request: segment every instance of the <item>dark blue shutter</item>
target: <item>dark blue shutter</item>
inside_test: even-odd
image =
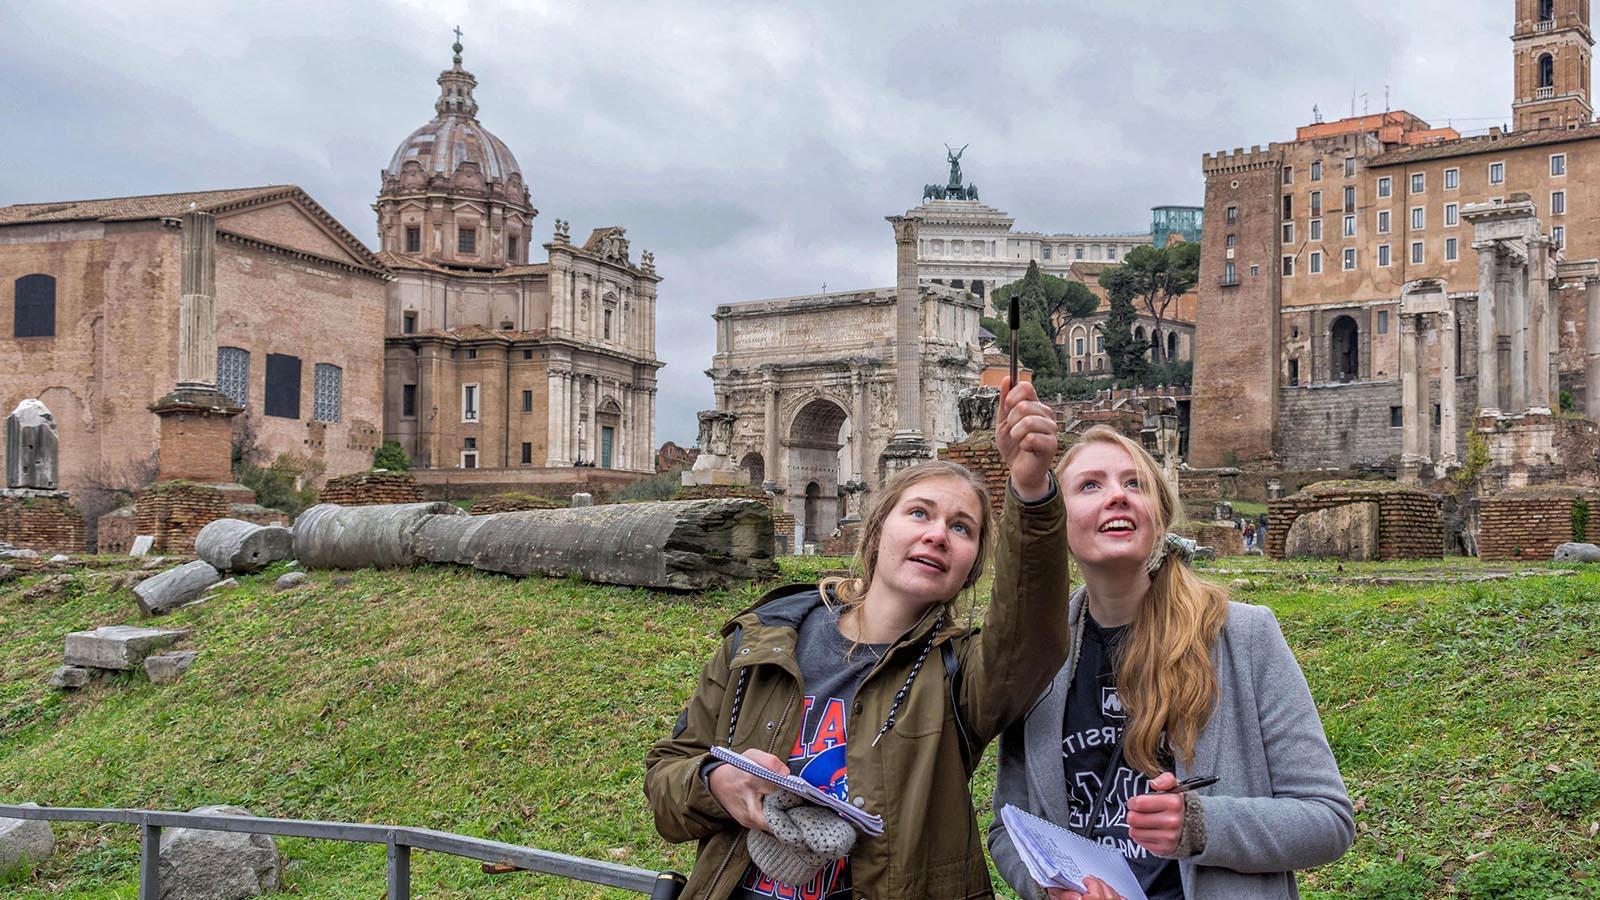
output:
[[[268,354],[266,362],[265,415],[296,419],[300,418],[301,360],[293,356],[278,354]]]
[[[56,279],[51,276],[42,274],[30,274],[17,279],[15,283],[14,322],[14,337],[55,336]]]

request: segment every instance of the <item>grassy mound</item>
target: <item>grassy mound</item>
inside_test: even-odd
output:
[[[193,627],[199,661],[179,684],[159,688],[134,675],[112,677],[70,696],[43,687],[69,630],[138,620],[129,594],[110,589],[116,570],[84,570],[42,592],[40,573],[0,586],[0,800],[49,804],[179,809],[226,801],[265,815],[426,826],[646,867],[690,868],[694,848],[664,845],[655,834],[642,799],[642,756],[651,741],[669,729],[723,620],[750,602],[763,586],[683,597],[535,578],[521,580],[455,568],[313,574],[310,585],[284,594],[269,589],[280,568],[246,578],[206,604],[169,616],[162,624]],[[1274,607],[1305,669],[1359,814],[1357,846],[1344,860],[1301,877],[1304,894],[1325,897],[1588,897],[1600,891],[1600,851],[1590,825],[1600,818],[1600,662],[1600,573],[1438,586],[1374,587],[1332,582],[1333,567],[1253,565],[1243,598]],[[0,876],[0,892],[9,897],[134,898],[138,836],[131,827],[56,825],[61,848],[39,871]],[[383,848],[280,838],[287,890],[307,897],[369,899],[383,892]],[[520,874],[489,877],[470,861],[422,853],[414,856],[414,887],[427,897],[624,896],[575,883]],[[785,561],[785,575],[804,580],[838,560]],[[977,777],[985,802],[993,780],[993,752]],[[1376,572],[1377,566],[1345,565],[1340,573]]]

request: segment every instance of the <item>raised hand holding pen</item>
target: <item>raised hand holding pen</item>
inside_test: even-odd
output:
[[[1014,384],[1009,376],[1002,381],[1000,404],[996,414],[996,445],[1010,471],[1012,487],[1023,502],[1034,502],[1044,498],[1050,490],[1048,471],[1056,453],[1058,426],[1051,408],[1039,400],[1031,381]]]

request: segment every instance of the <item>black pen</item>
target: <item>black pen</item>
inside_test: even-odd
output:
[[[1020,305],[1018,293],[1013,293],[1009,303],[1008,318],[1007,322],[1010,333],[1010,357],[1009,366],[1010,388],[1013,389],[1017,386],[1020,319]]]
[[[1180,782],[1164,793],[1181,793],[1211,786],[1217,783],[1220,779],[1216,776],[1203,776],[1201,777],[1193,777]]]

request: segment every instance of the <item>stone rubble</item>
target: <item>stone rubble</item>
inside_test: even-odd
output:
[[[200,597],[202,593],[220,580],[220,575],[212,565],[202,560],[196,560],[147,579],[134,588],[140,609],[147,615],[161,615]]]
[[[160,900],[233,900],[278,891],[281,874],[279,857],[275,841],[267,835],[182,828],[171,828],[162,830],[159,855]],[[236,806],[216,805],[197,808],[191,812],[206,815],[251,816],[248,810]]]
[[[38,864],[49,858],[55,851],[55,838],[50,821],[0,818],[0,875],[27,863]],[[29,802],[15,805],[35,807],[39,804]]]

